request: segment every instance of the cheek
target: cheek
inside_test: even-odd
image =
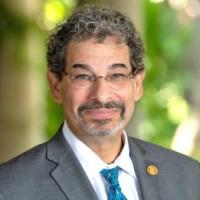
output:
[[[130,105],[134,103],[135,96],[134,87],[130,86],[131,87],[128,87],[120,92],[121,100],[122,98],[125,103],[126,104]]]
[[[65,113],[67,110],[68,115],[73,113],[75,116],[77,113],[78,107],[86,101],[86,97],[85,92],[79,90],[75,90],[70,88],[70,89],[66,90],[69,92],[65,92],[64,96],[64,100],[63,104],[65,108]]]
[[[129,98],[126,102],[126,113],[129,114],[133,112],[134,106],[134,102],[132,98]]]
[[[132,114],[134,110],[135,99],[135,95],[132,87],[123,92],[122,97],[121,95],[121,100],[122,98],[125,105],[126,113],[127,114],[125,114],[127,118],[131,118],[130,117]]]

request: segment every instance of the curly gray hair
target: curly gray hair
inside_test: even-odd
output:
[[[143,70],[144,70],[143,58],[144,54],[144,50],[143,43],[140,37],[133,24],[129,18],[118,11],[114,11],[110,9],[105,7],[101,7],[93,5],[89,5],[81,8],[74,12],[68,20],[61,24],[56,27],[50,35],[47,45],[47,60],[49,69],[58,76],[58,78],[62,79],[62,75],[65,69],[66,63],[67,48],[70,41],[82,41],[87,40],[91,38],[95,38],[98,42],[102,42],[106,37],[111,36],[115,36],[119,42],[125,43],[129,48],[130,56],[130,60],[132,68],[132,73],[136,74]]]

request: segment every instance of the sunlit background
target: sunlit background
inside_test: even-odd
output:
[[[143,139],[183,153],[191,156],[196,159],[200,160],[200,62],[200,2],[196,0],[83,0],[19,0],[13,1],[1,0],[0,5],[0,115],[0,163],[16,155],[37,144],[45,141],[54,135],[57,129],[63,120],[62,108],[55,104],[49,93],[46,77],[46,41],[48,36],[48,32],[64,20],[78,7],[85,4],[102,4],[127,13],[133,20],[137,28],[140,32],[144,41],[146,50],[145,62],[146,68],[146,78],[144,86],[144,96],[137,106],[136,112],[127,129],[129,135]]]

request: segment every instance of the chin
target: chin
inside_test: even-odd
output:
[[[81,123],[80,125],[83,131],[87,133],[87,135],[101,137],[107,137],[115,135],[122,132],[123,128],[124,128],[125,122],[123,121],[119,122],[121,123],[114,124],[110,124],[109,120],[104,120],[97,124]]]

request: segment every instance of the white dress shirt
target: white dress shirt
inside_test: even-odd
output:
[[[129,148],[127,135],[124,130],[124,146],[120,154],[115,161],[111,164],[107,164],[93,151],[73,134],[65,122],[63,128],[63,133],[65,138],[69,144],[78,159],[90,181],[99,199],[100,200],[107,200],[107,194],[108,188],[106,188],[106,182],[102,176],[101,177],[100,171],[105,168],[109,169],[118,166],[122,169],[119,173],[119,183],[121,187],[123,193],[128,200],[139,200],[139,188],[137,179],[132,161],[129,155]]]

